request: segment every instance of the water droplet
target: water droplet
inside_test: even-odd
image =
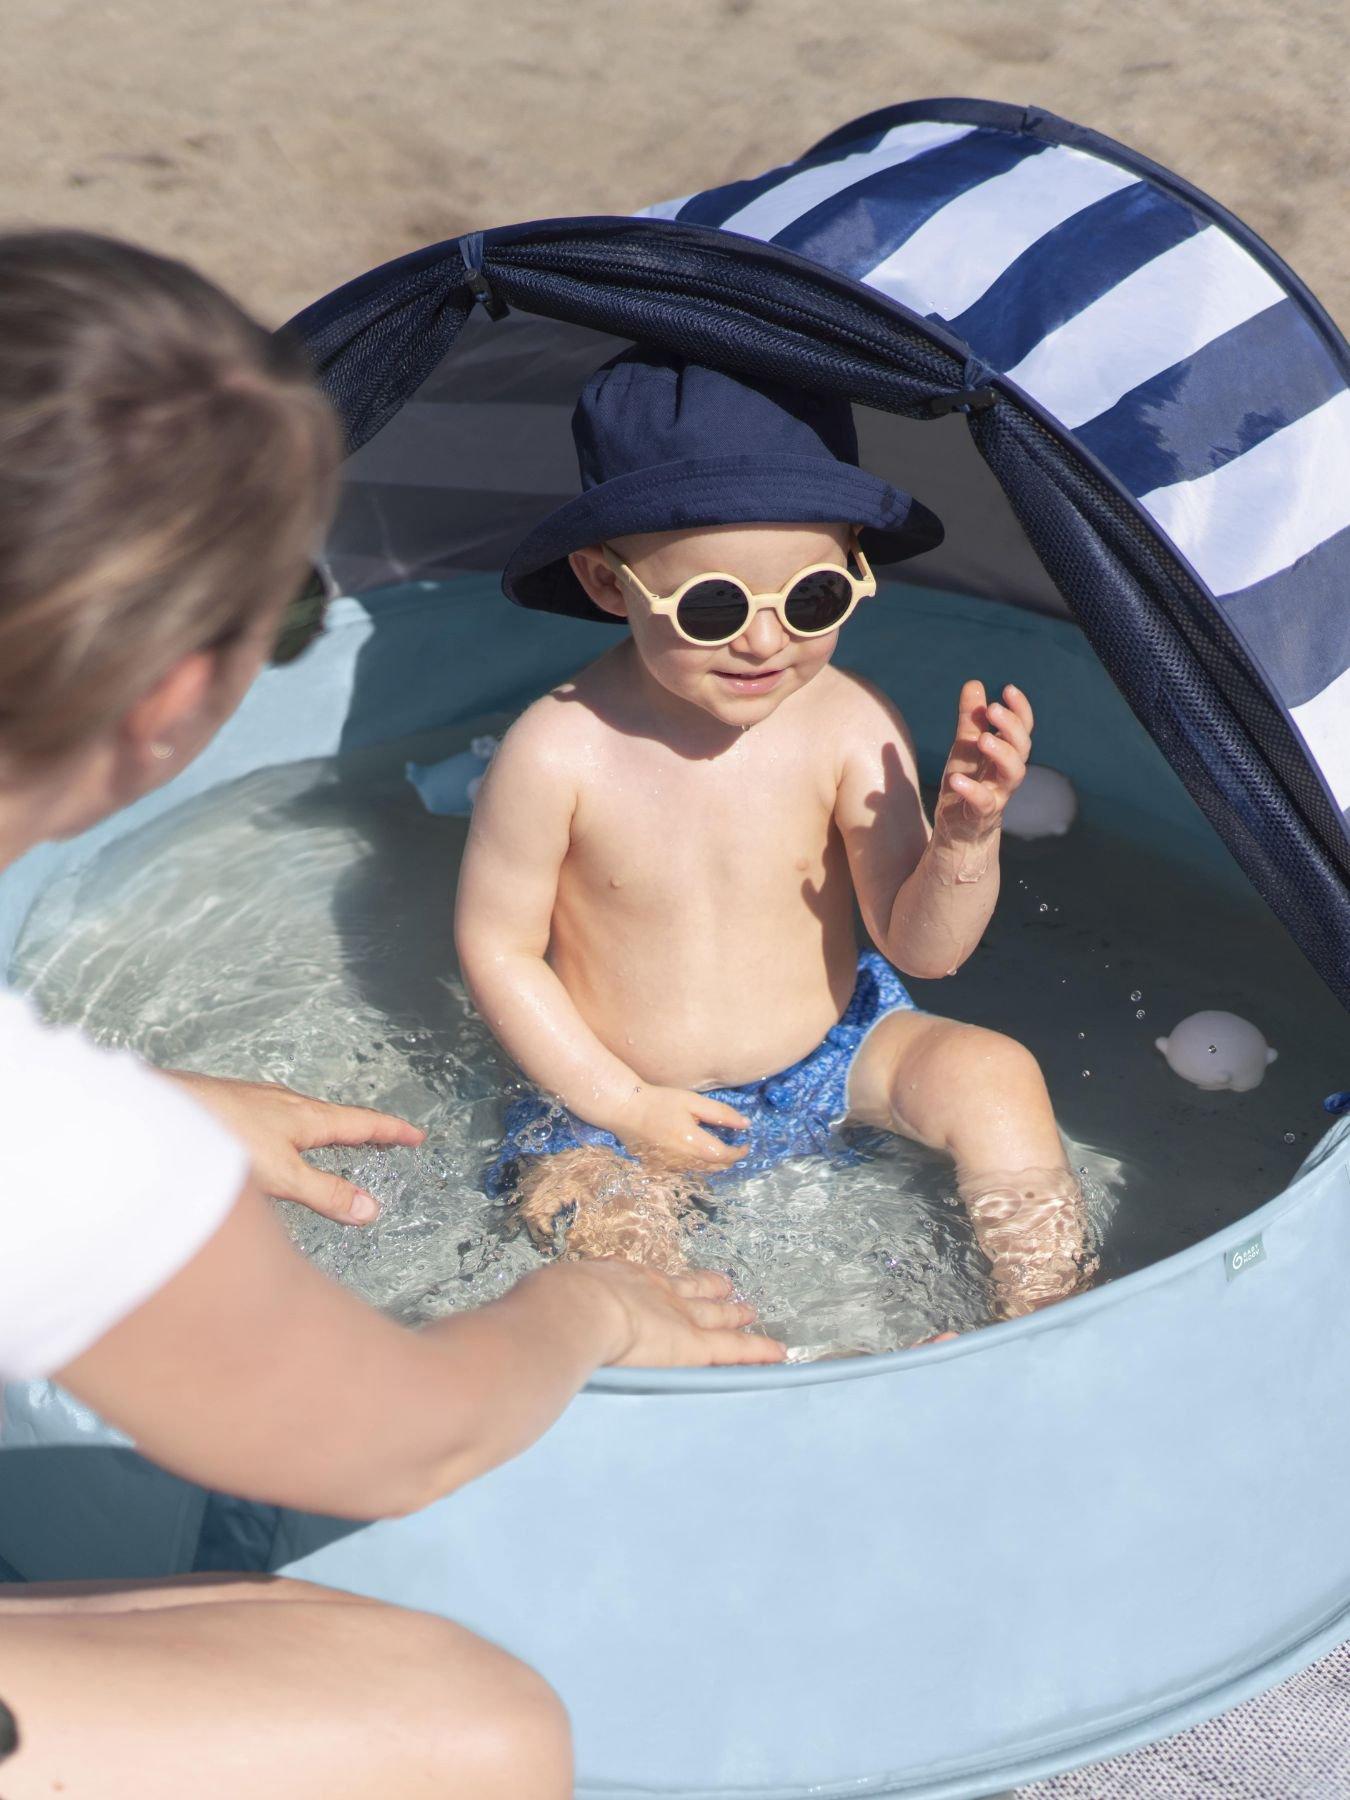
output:
[[[1136,1010],[1135,1016],[1137,1020],[1141,1020],[1145,1018],[1147,1010],[1141,1007]]]
[[[1082,1079],[1090,1078],[1092,1070],[1084,1068],[1081,1072]]]
[[[1047,903],[1041,902],[1038,909],[1041,914],[1045,914],[1049,912],[1049,907]]]
[[[1081,1041],[1085,1040],[1086,1034],[1082,1029],[1077,1032],[1077,1038]]]
[[[1217,1045],[1211,1044],[1207,1047],[1209,1055],[1217,1055]]]
[[[1139,990],[1133,990],[1130,995],[1131,1002],[1138,1003],[1142,998],[1142,992]]]
[[[1284,1132],[1284,1142],[1287,1144],[1292,1144],[1296,1141],[1295,1134],[1291,1131]]]

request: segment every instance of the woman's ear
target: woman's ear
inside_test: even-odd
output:
[[[619,619],[628,619],[627,599],[619,579],[605,559],[602,546],[595,545],[571,553],[568,560],[572,571],[590,599],[601,610]]]
[[[151,766],[176,754],[182,762],[195,754],[216,675],[217,658],[208,651],[199,651],[182,658],[126,714],[122,730],[138,763]]]

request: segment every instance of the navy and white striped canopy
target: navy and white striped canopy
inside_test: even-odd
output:
[[[968,99],[910,102],[846,126],[796,161],[758,177],[653,206],[634,218],[568,218],[498,228],[416,250],[317,302],[294,322],[346,423],[353,452],[328,556],[352,592],[497,568],[536,520],[577,490],[569,413],[586,375],[623,343],[642,338],[722,367],[847,395],[856,403],[863,462],[931,503],[947,525],[947,541],[905,569],[919,584],[1069,611],[1222,840],[1331,986],[1350,1005],[1350,346],[1302,283],[1251,231],[1201,192],[1124,146],[1041,111]]]
[[[1342,815],[1350,808],[1350,362],[1344,341],[1299,281],[1237,221],[1161,169],[1092,133],[1066,126],[1059,141],[1011,126],[1008,107],[937,101],[896,108],[841,130],[800,160],[761,176],[647,208],[644,216],[718,228],[776,244],[854,278],[943,328],[1055,420],[1138,503],[1213,599],[1297,731]]]

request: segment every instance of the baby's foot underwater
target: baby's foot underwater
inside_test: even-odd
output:
[[[1089,1285],[1100,1264],[1091,1238],[1089,1218],[1079,1180],[1066,1168],[990,1173],[961,1180],[960,1195],[972,1222],[979,1247],[991,1264],[994,1318],[1018,1318],[1065,1298]]]
[[[533,1160],[520,1179],[511,1207],[540,1251],[581,1259],[616,1257],[674,1275],[687,1270],[686,1242],[689,1233],[710,1207],[709,1191],[698,1176],[654,1156],[637,1160],[601,1146],[584,1146]]]

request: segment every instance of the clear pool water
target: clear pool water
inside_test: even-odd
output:
[[[294,1206],[281,1208],[296,1242],[323,1268],[399,1318],[416,1321],[492,1297],[537,1263],[538,1253],[477,1184],[516,1076],[472,1012],[455,972],[450,915],[465,822],[429,817],[401,776],[404,760],[444,754],[473,735],[471,731],[261,772],[214,791],[120,841],[44,895],[23,936],[12,973],[52,1018],[80,1023],[102,1042],[128,1044],[158,1064],[277,1081],[332,1098],[397,1110],[430,1130],[422,1149],[323,1153],[383,1201],[380,1221],[364,1232],[336,1226]],[[1084,1178],[1105,1281],[1187,1245],[1281,1190],[1322,1128],[1321,1096],[1350,1082],[1338,1009],[1257,901],[1244,903],[1098,829],[1081,825],[1066,839],[1006,847],[1004,898],[986,942],[956,979],[913,986],[920,1005],[1010,1031],[1039,1055]],[[888,1349],[989,1322],[986,1272],[940,1158],[869,1135],[861,1164],[805,1161],[720,1191],[717,1212],[693,1243],[692,1260],[729,1271],[796,1356]],[[1182,1015],[1214,1006],[1253,1018],[1281,1053],[1260,1090],[1246,1095],[1200,1093],[1172,1075],[1153,1045]]]

